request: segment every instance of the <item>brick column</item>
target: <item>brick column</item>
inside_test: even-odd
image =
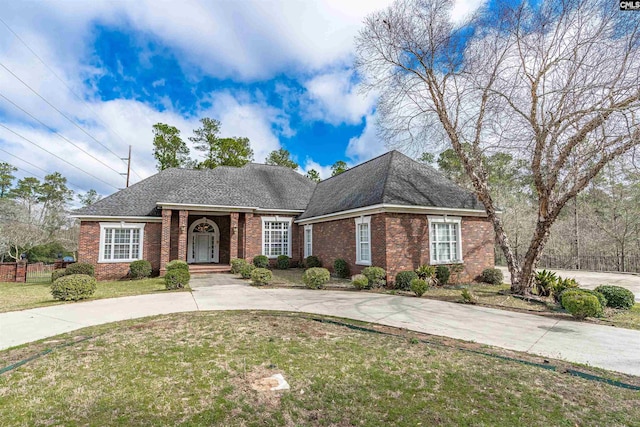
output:
[[[238,231],[239,213],[233,211],[230,215],[230,258],[232,259],[238,257],[238,238],[239,234]]]
[[[187,238],[188,232],[187,228],[188,220],[188,211],[184,210],[179,210],[179,217],[178,252],[178,259],[185,261],[187,261]]]
[[[160,275],[162,276],[166,271],[166,265],[170,260],[170,245],[171,223],[171,219],[172,211],[169,209],[162,209],[162,224],[160,258]]]
[[[16,266],[15,282],[20,283],[26,283],[27,271],[27,262],[25,261],[17,261]]]

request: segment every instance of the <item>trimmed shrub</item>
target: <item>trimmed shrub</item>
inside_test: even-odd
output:
[[[338,258],[334,262],[334,270],[336,275],[341,278],[347,278],[350,276],[350,272],[348,263],[343,259]]]
[[[635,303],[635,295],[629,290],[620,286],[608,285],[600,285],[594,290],[603,294],[607,301],[607,306],[622,309],[631,309]]]
[[[266,255],[258,255],[253,258],[253,265],[257,268],[267,268],[269,265],[269,261]]]
[[[251,274],[252,272],[256,267],[251,264],[247,263],[241,267],[239,273],[243,279],[247,279],[251,278]]]
[[[575,279],[569,278],[564,279],[561,277],[557,277],[556,283],[552,284],[551,290],[551,294],[556,302],[561,303],[561,296],[564,291],[570,289],[578,289],[578,284]]]
[[[562,293],[562,306],[573,316],[578,319],[583,319],[587,317],[595,317],[601,315],[602,309],[597,297],[581,290],[568,290]]]
[[[76,301],[88,298],[96,291],[97,286],[97,282],[95,278],[89,275],[81,274],[71,274],[59,278],[51,285],[51,293],[54,299],[65,301]]]
[[[241,269],[244,265],[247,265],[247,260],[238,258],[234,258],[230,260],[231,268],[231,273],[234,274],[239,274]]]
[[[472,291],[467,288],[466,288],[461,291],[462,302],[466,304],[477,304],[478,300],[476,296]]]
[[[66,275],[66,269],[56,269],[58,270],[53,270],[52,273],[51,281],[54,282],[59,278],[62,277]]]
[[[499,285],[502,284],[504,277],[502,271],[496,268],[488,268],[482,271],[481,277],[483,282],[495,285]]]
[[[272,272],[265,268],[255,268],[251,273],[251,280],[254,285],[264,285],[268,284],[272,281],[273,277]]]
[[[131,278],[135,279],[139,279],[146,278],[150,277],[152,272],[152,267],[150,262],[146,260],[138,260],[130,263],[130,274]]]
[[[88,263],[74,263],[67,266],[65,275],[86,275],[90,276],[95,277],[95,270],[93,265]]]
[[[166,264],[166,271],[178,270],[189,271],[189,266],[186,261],[178,260],[172,260]]]
[[[357,274],[352,277],[352,284],[355,288],[359,290],[366,289],[368,286],[368,281],[367,277],[362,274]]]
[[[367,276],[369,288],[380,287],[386,285],[386,273],[384,269],[380,267],[375,267],[367,267],[363,269],[362,273],[366,278]]]
[[[434,278],[436,273],[436,268],[437,267],[425,264],[420,266],[415,270],[415,271],[419,278],[425,280]]]
[[[410,290],[415,293],[417,297],[420,297],[428,290],[429,286],[425,280],[415,277],[410,283]]]
[[[277,257],[276,266],[277,269],[289,269],[290,265],[290,258],[286,255],[281,255]]]
[[[395,289],[406,290],[410,290],[411,284],[414,279],[418,279],[418,274],[413,271],[401,271],[396,275],[395,280]]]
[[[179,289],[185,288],[188,284],[190,279],[190,275],[189,271],[182,268],[183,267],[179,267],[167,271],[164,277],[165,285],[166,289],[170,290]]]
[[[304,283],[308,288],[313,289],[319,289],[323,287],[330,279],[330,271],[324,268],[315,267],[313,268],[307,269],[304,273],[302,278]]]
[[[600,304],[601,308],[596,317],[600,317],[604,315],[604,307],[606,307],[607,303],[605,296],[601,293],[593,290],[574,288],[570,288],[564,290],[562,294],[560,295],[559,300],[560,304],[562,304],[562,298],[565,293],[570,292],[580,292],[591,295],[595,296]],[[562,307],[565,308],[567,307]]]
[[[304,262],[305,267],[308,268],[320,267],[322,266],[321,262],[317,256],[315,256],[311,255],[306,258]]]
[[[450,275],[450,271],[448,267],[444,265],[438,265],[436,268],[435,274],[436,278],[438,284],[442,286],[447,284],[449,280]]]

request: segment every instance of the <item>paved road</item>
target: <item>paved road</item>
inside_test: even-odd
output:
[[[0,314],[0,350],[88,326],[152,315],[201,310],[258,309],[293,311],[337,316],[376,323],[465,340],[581,363],[640,376],[640,331],[636,331],[564,320],[559,321],[540,316],[425,299],[377,294],[339,291],[316,291],[297,289],[262,289],[250,287],[243,282],[226,275],[218,275],[212,279],[201,279],[192,281],[193,292],[135,296],[61,305]]]
[[[602,284],[610,284],[624,287],[632,291],[636,298],[636,302],[640,302],[640,275],[625,273],[627,274],[617,273],[594,272],[571,270],[559,270],[553,269],[553,271],[562,277],[567,277],[576,279],[580,286],[589,289],[593,289]],[[506,267],[498,267],[504,274],[506,283],[510,283],[510,275]]]

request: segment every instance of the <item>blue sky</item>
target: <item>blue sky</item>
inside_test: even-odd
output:
[[[125,157],[128,144],[133,145],[133,183],[156,172],[152,151],[152,124],[162,122],[179,127],[185,141],[203,116],[221,120],[223,136],[249,136],[257,162],[263,162],[268,152],[283,147],[290,151],[303,173],[314,167],[326,178],[331,164],[342,159],[352,166],[387,151],[386,145],[376,136],[375,93],[362,93],[352,66],[354,39],[366,15],[389,4],[390,0],[360,1],[254,1],[220,2],[108,1],[74,2],[62,1],[16,2],[2,0],[0,31],[0,126],[0,161],[7,161],[20,168],[19,177],[59,171],[68,178],[74,191],[82,192],[93,188],[105,195],[124,185],[118,172],[126,167],[118,157]],[[459,0],[453,12],[459,16],[477,7],[482,0]],[[10,102],[37,118],[29,117]]]

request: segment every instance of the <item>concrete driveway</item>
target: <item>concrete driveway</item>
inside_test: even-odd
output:
[[[430,334],[454,338],[581,363],[640,376],[640,331],[629,330],[566,320],[557,320],[534,315],[419,298],[346,291],[315,291],[300,289],[263,289],[251,287],[229,275],[218,275],[213,278],[197,279],[192,282],[193,292],[135,296],[61,305],[0,314],[0,350],[88,326],[153,315],[188,311],[252,309],[292,311],[337,316],[409,329]]]
[[[615,273],[595,272],[572,270],[565,270],[547,269],[555,272],[560,276],[564,278],[568,277],[573,278],[583,287],[589,289],[593,289],[598,286],[604,284],[609,284],[624,287],[630,290],[635,294],[636,302],[640,302],[640,275],[628,273]],[[498,267],[503,273],[505,277],[505,283],[510,283],[510,275],[507,267]]]

